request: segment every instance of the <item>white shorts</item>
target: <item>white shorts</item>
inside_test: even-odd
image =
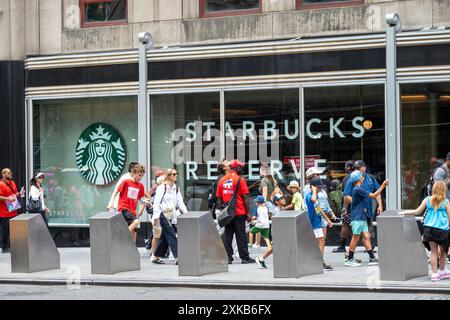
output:
[[[323,229],[321,228],[317,228],[319,229],[315,229],[313,230],[316,238],[323,238],[324,236]]]

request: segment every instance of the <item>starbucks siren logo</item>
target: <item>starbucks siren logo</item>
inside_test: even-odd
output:
[[[99,185],[105,185],[115,180],[120,174],[124,168],[126,157],[125,141],[118,131],[110,125],[103,123],[97,123],[90,126],[83,132],[78,141],[76,149],[76,163],[83,177],[92,184]]]

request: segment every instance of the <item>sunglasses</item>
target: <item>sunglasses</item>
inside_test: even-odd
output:
[[[173,173],[169,174],[169,176],[176,176],[178,174],[176,173]]]

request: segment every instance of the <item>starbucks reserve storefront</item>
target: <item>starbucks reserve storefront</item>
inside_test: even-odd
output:
[[[342,179],[345,162],[350,159],[362,159],[367,163],[369,171],[380,180],[385,178],[386,167],[385,122],[392,111],[385,108],[385,48],[384,34],[307,39],[154,50],[148,53],[149,91],[149,109],[143,110],[138,107],[138,51],[111,52],[28,58],[26,62],[27,78],[26,100],[27,116],[27,173],[29,178],[34,170],[47,173],[45,189],[51,213],[49,219],[57,242],[76,246],[87,241],[89,217],[105,209],[115,184],[133,160],[142,162],[147,166],[146,187],[152,184],[156,170],[176,167],[179,173],[179,184],[190,210],[206,210],[209,185],[217,175],[217,163],[223,158],[238,158],[246,162],[249,184],[258,181],[260,162],[270,162],[276,178],[284,185],[295,179],[304,184],[303,172],[313,165],[327,169],[328,179]],[[403,208],[413,208],[420,202],[420,190],[437,158],[443,157],[450,149],[450,31],[434,32],[404,32],[398,36],[398,77],[401,129],[397,137],[401,154],[401,174],[402,192],[397,197]],[[142,219],[141,235],[145,235],[146,215]]]

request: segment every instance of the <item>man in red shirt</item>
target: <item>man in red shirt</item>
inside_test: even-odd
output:
[[[230,171],[219,181],[217,189],[217,199],[218,207],[222,208],[224,203],[230,201],[233,196],[234,192],[237,192],[236,212],[235,216],[229,224],[225,226],[225,230],[222,238],[228,257],[228,263],[231,264],[233,260],[233,250],[232,246],[233,236],[236,235],[236,240],[240,257],[243,263],[255,263],[254,259],[250,258],[248,250],[248,240],[245,231],[245,224],[249,217],[250,200],[248,196],[249,192],[245,178],[240,177],[243,171],[245,165],[238,160],[234,160],[229,163]],[[236,191],[237,186],[239,178],[240,180],[239,189]]]
[[[139,224],[139,220],[136,211],[138,202],[145,194],[144,189],[144,185],[140,182],[142,178],[145,173],[145,167],[139,164],[134,166],[131,172],[131,179],[124,180],[120,186],[116,189],[112,197],[115,198],[116,194],[120,193],[118,205],[118,211],[122,213],[124,218],[128,225],[129,230],[132,236],[134,242],[136,242],[137,233],[136,229]],[[111,210],[113,204],[108,204],[108,210]]]
[[[2,249],[2,253],[6,253],[10,252],[9,220],[17,215],[18,210],[10,211],[12,208],[8,209],[8,203],[11,207],[11,204],[18,199],[19,195],[16,185],[12,179],[12,171],[8,168],[2,169],[2,178],[0,182],[0,238]]]

